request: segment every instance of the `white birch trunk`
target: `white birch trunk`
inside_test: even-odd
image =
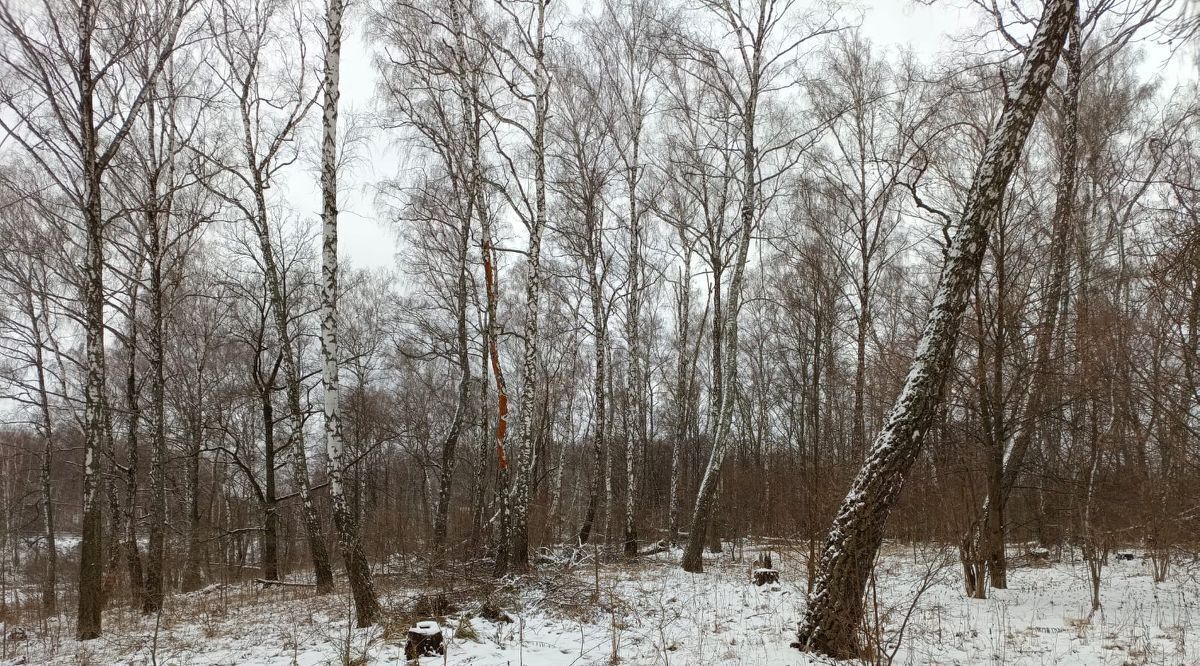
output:
[[[329,491],[338,543],[347,571],[355,606],[357,627],[366,627],[375,623],[381,610],[374,588],[370,569],[358,535],[356,522],[347,503],[344,486],[343,440],[340,426],[338,335],[338,278],[337,135],[340,71],[340,57],[344,0],[328,0],[326,11],[326,36],[324,66],[321,162],[322,222],[322,275],[320,303],[324,426],[328,472]]]

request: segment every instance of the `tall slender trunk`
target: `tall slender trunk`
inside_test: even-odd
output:
[[[606,399],[607,393],[608,313],[604,305],[601,280],[603,267],[603,236],[602,225],[595,210],[589,207],[586,213],[588,236],[586,246],[589,263],[588,270],[588,288],[592,314],[594,355],[593,374],[593,395],[592,470],[589,496],[584,518],[576,540],[581,545],[586,545],[590,540],[597,514],[604,481],[604,448],[608,428]]]
[[[86,239],[84,270],[83,301],[86,357],[83,482],[78,612],[76,633],[79,640],[95,639],[101,635],[103,595],[103,509],[101,499],[104,493],[101,460],[103,453],[105,402],[103,398],[106,382],[104,339],[104,224],[101,197],[101,177],[94,120],[94,91],[96,83],[92,71],[91,40],[96,21],[94,0],[81,0],[79,7],[79,56],[78,71],[81,88],[79,114],[80,144],[82,151],[83,211]]]
[[[447,536],[447,526],[454,470],[456,465],[456,452],[470,402],[471,373],[467,324],[468,292],[468,256],[471,222],[475,197],[468,192],[468,205],[461,221],[457,243],[457,272],[455,288],[457,358],[459,374],[457,402],[455,412],[443,443],[439,487],[433,533],[433,540],[436,561],[444,560]]]
[[[743,117],[742,188],[737,252],[725,304],[720,303],[721,293],[719,259],[713,256],[714,306],[713,337],[713,395],[710,408],[710,424],[712,451],[698,491],[687,545],[680,565],[686,572],[703,572],[702,552],[711,514],[715,509],[715,496],[727,447],[736,389],[739,326],[738,322],[745,271],[752,234],[756,219],[758,194],[757,173],[758,155],[755,140],[755,109],[758,94],[756,80],[748,97],[748,104]],[[753,71],[759,72],[760,51],[755,49]],[[713,248],[719,253],[725,250]]]
[[[185,562],[181,579],[181,591],[186,592],[198,590],[201,586],[200,561],[201,557],[200,524],[200,465],[203,436],[203,414],[201,405],[196,405],[189,423],[189,432],[190,442],[187,459],[186,476],[186,511],[185,534],[186,545]]]
[[[43,448],[39,473],[42,509],[43,531],[46,541],[46,564],[42,581],[42,600],[43,612],[47,617],[57,613],[57,589],[58,559],[53,488],[52,483],[54,452],[54,430],[50,407],[49,393],[46,378],[43,336],[43,320],[47,315],[45,293],[41,294],[40,313],[33,300],[32,259],[30,265],[30,281],[24,294],[26,314],[29,319],[34,343],[35,374],[40,422],[38,430],[42,440]]]
[[[344,487],[343,445],[340,418],[339,394],[340,390],[338,347],[338,281],[337,132],[343,5],[343,0],[329,0],[326,13],[326,45],[324,66],[321,179],[323,236],[322,249],[321,322],[321,346],[324,364],[322,370],[325,443],[328,462],[328,483],[334,524],[355,605],[357,625],[361,628],[375,623],[381,611],[373,584],[370,568],[358,535],[356,522],[347,503]]]
[[[866,446],[865,403],[866,377],[866,346],[869,322],[869,266],[864,259],[863,272],[859,286],[859,311],[857,321],[855,340],[856,351],[853,412],[851,456],[852,463],[861,462]]]
[[[473,519],[471,541],[473,553],[481,547],[483,540],[482,536],[486,510],[486,483],[489,466],[489,453],[493,440],[493,435],[489,427],[490,422],[488,405],[489,393],[489,366],[491,359],[488,327],[485,322],[481,336],[481,363],[479,379],[480,393],[478,404],[478,434],[479,438],[476,465],[476,471],[472,499]]]
[[[625,456],[627,485],[623,550],[626,557],[636,557],[638,548],[638,538],[636,526],[637,473],[635,452],[644,440],[645,404],[643,393],[641,358],[641,303],[642,293],[641,236],[640,211],[637,204],[637,185],[639,178],[639,129],[635,127],[632,152],[627,179],[629,218],[630,222],[628,256],[626,328],[627,358],[628,368],[626,374],[626,419]]]
[[[255,200],[254,224],[262,256],[264,277],[267,288],[274,326],[282,354],[288,412],[290,419],[288,441],[292,471],[301,505],[301,512],[318,591],[323,594],[331,591],[333,582],[330,561],[319,516],[312,496],[304,436],[304,415],[301,400],[301,384],[295,346],[289,331],[287,304],[282,288],[282,281],[270,235],[270,226],[263,173],[257,161],[252,134],[253,123],[249,99],[242,99],[241,115],[243,134],[243,150],[250,173],[252,194]]]
[[[525,298],[523,380],[520,398],[521,424],[517,473],[514,480],[510,533],[512,569],[523,572],[529,568],[528,553],[529,546],[528,529],[530,505],[534,488],[536,457],[534,445],[534,411],[537,397],[541,274],[541,239],[546,217],[546,193],[545,132],[549,111],[549,74],[545,59],[545,37],[547,0],[536,0],[533,42],[534,98],[532,144],[534,168],[534,218],[528,221],[529,238],[527,252],[528,272]]]
[[[122,549],[127,567],[129,588],[134,603],[140,604],[144,612],[149,601],[137,537],[137,508],[139,464],[139,433],[142,422],[142,409],[137,380],[138,341],[139,329],[137,318],[139,294],[138,284],[141,269],[140,261],[130,290],[129,327],[125,343],[128,360],[125,387],[125,407],[127,418],[127,460],[125,472],[126,498]]]
[[[151,204],[146,214],[150,276],[150,327],[149,331],[151,395],[151,406],[153,423],[152,438],[150,521],[146,575],[146,593],[142,612],[153,613],[161,609],[164,596],[165,538],[166,524],[166,460],[165,402],[164,297],[163,272],[164,255],[163,238],[165,231],[162,224],[170,209],[169,204],[160,211],[157,178],[152,176],[148,185]],[[173,138],[168,145],[168,155],[173,151]],[[152,113],[155,106],[151,105],[147,109]],[[168,186],[174,178],[168,177]]]
[[[494,574],[500,576],[507,573],[509,562],[509,543],[507,537],[507,529],[509,498],[508,484],[509,480],[509,467],[505,447],[508,423],[508,400],[507,387],[500,360],[498,336],[499,330],[497,319],[498,285],[497,267],[491,237],[491,219],[486,209],[480,207],[482,226],[482,251],[485,277],[486,299],[486,330],[487,354],[491,364],[491,371],[496,384],[497,400],[497,422],[494,437],[497,466],[496,500],[498,504],[495,531],[496,556]]]
[[[1047,3],[1015,86],[994,129],[965,202],[961,220],[948,249],[929,316],[918,343],[916,355],[902,389],[848,495],[836,515],[825,545],[805,616],[798,631],[798,646],[842,659],[857,656],[857,631],[863,616],[863,595],[882,539],[884,523],[898,497],[907,473],[919,454],[951,367],[961,320],[972,289],[977,280],[990,229],[1054,71],[1075,10],[1075,0],[1053,0]]]
[[[688,342],[690,338],[691,294],[691,249],[681,226],[679,239],[684,248],[683,265],[680,274],[676,300],[676,336],[677,340],[675,390],[673,410],[674,430],[672,441],[668,507],[668,525],[669,543],[673,545],[678,542],[679,524],[679,487],[681,471],[681,450],[691,431],[690,416],[693,412],[691,405],[690,372],[688,365]]]

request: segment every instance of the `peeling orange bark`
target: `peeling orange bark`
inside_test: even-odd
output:
[[[505,470],[508,466],[504,445],[507,429],[508,400],[505,382],[501,367],[496,336],[492,334],[488,341],[492,370],[495,380],[498,397],[497,403],[498,415],[495,438],[499,470]],[[494,321],[495,305],[497,297],[494,270],[490,240],[485,237],[482,248],[489,322]]]

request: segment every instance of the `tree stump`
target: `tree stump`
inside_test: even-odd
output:
[[[753,570],[753,580],[755,585],[760,587],[764,585],[776,583],[779,581],[779,575],[777,570],[765,568],[757,568]]]
[[[445,650],[441,628],[435,621],[421,621],[407,631],[407,642],[405,648],[405,659],[413,662],[423,656],[438,656],[443,655]]]

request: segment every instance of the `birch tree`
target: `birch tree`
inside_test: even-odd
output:
[[[215,49],[222,63],[217,78],[236,120],[231,130],[241,139],[229,155],[208,156],[214,167],[233,178],[237,189],[209,188],[250,222],[257,237],[264,278],[268,290],[277,341],[282,350],[282,367],[290,426],[287,443],[294,482],[297,486],[310,555],[320,592],[332,590],[332,574],[323,528],[311,493],[305,439],[300,371],[297,359],[297,341],[288,324],[288,304],[272,234],[274,226],[266,192],[283,170],[297,158],[293,144],[296,132],[318,97],[308,86],[307,38],[301,16],[287,14],[299,8],[274,0],[247,9],[238,7],[232,1],[220,0],[209,18],[210,30],[218,36]],[[268,63],[277,57],[282,69],[274,70]],[[298,50],[294,59],[289,55],[292,48]]]
[[[547,197],[546,156],[546,130],[549,111],[551,80],[547,50],[548,0],[513,0],[497,4],[510,30],[508,43],[492,39],[488,44],[499,71],[514,73],[504,82],[528,115],[524,118],[504,118],[501,122],[516,132],[519,139],[514,146],[498,145],[509,172],[509,188],[501,190],[515,214],[521,221],[528,235],[525,253],[526,277],[523,310],[522,382],[519,400],[521,423],[516,456],[517,466],[511,490],[511,518],[506,530],[510,548],[508,566],[519,572],[529,568],[529,510],[535,485],[534,411],[538,393],[539,323],[541,296],[541,273],[542,235],[546,226]],[[527,169],[520,166],[515,150],[527,152],[529,163]]]
[[[325,443],[328,462],[328,484],[339,547],[345,564],[355,605],[357,625],[364,628],[375,623],[381,610],[374,588],[370,569],[359,538],[356,522],[347,503],[343,478],[344,472],[343,447],[339,402],[338,311],[338,197],[337,186],[338,164],[338,116],[342,22],[345,8],[343,0],[328,0],[326,8],[321,157],[322,235],[322,278],[320,296],[322,371]]]
[[[836,8],[800,18],[791,0],[762,0],[751,5],[737,5],[722,1],[700,3],[731,42],[724,44],[699,35],[681,37],[672,58],[689,64],[679,70],[684,77],[695,79],[706,95],[712,96],[717,107],[719,144],[707,143],[702,150],[719,153],[725,173],[714,183],[720,198],[736,205],[736,212],[727,219],[724,212],[712,212],[699,234],[712,275],[711,379],[708,426],[712,450],[697,493],[681,568],[695,573],[703,570],[701,554],[715,507],[717,489],[729,439],[737,383],[738,318],[753,235],[781,184],[780,179],[814,140],[814,132],[799,130],[790,122],[772,123],[771,104],[786,90],[795,90],[790,80],[805,49],[821,37],[837,30]],[[685,107],[689,102],[677,96],[676,106]],[[793,20],[799,25],[788,34],[787,29]]]
[[[83,514],[77,637],[84,640],[100,637],[102,600],[102,458],[105,452],[105,325],[104,302],[106,213],[104,202],[104,178],[109,167],[151,94],[152,85],[175,49],[180,30],[194,3],[188,0],[156,3],[147,9],[146,23],[125,21],[124,3],[101,4],[87,0],[78,4],[54,3],[37,8],[16,9],[8,1],[0,5],[0,33],[6,42],[2,57],[5,79],[11,87],[2,97],[7,113],[0,125],[77,210],[85,246],[84,321],[86,353]],[[143,43],[150,45],[149,80],[131,81],[129,54]]]
[[[952,362],[959,325],[978,274],[987,240],[999,205],[1049,85],[1076,9],[1074,0],[1050,0],[1045,8],[1013,90],[991,135],[946,254],[930,313],[920,338],[914,360],[901,391],[847,497],[839,509],[823,549],[808,608],[799,629],[799,647],[844,659],[856,654],[856,632],[863,614],[863,594],[882,539],[882,527],[919,452]]]

